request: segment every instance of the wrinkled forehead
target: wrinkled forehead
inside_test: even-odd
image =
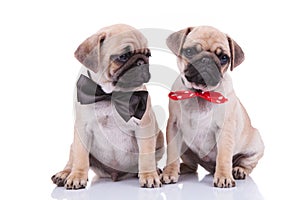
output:
[[[108,48],[112,51],[116,53],[123,53],[136,50],[143,49],[147,48],[147,40],[139,31],[135,30],[131,30],[127,31],[119,32],[114,31],[109,33],[108,36],[104,42],[103,45],[104,48]]]
[[[229,46],[226,34],[223,33],[214,28],[210,27],[196,27],[188,34],[183,45],[183,48],[185,48],[193,46],[200,46],[202,50],[213,51],[214,51],[218,48],[220,48],[224,51],[229,52]]]

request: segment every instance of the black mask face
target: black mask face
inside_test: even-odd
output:
[[[113,78],[114,79],[113,84],[116,86],[123,88],[129,88],[141,86],[142,84],[147,82],[150,80],[149,63],[148,55],[143,55],[145,54],[137,53],[139,54],[132,55],[117,71],[114,75]]]

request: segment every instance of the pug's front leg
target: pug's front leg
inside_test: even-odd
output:
[[[155,153],[156,141],[156,135],[154,138],[154,136],[150,138],[142,138],[138,139],[139,151],[139,182],[141,187],[154,188],[161,187],[161,183],[160,178],[157,172],[156,163]]]
[[[174,117],[170,112],[170,116],[168,120],[166,137],[167,141],[167,164],[163,171],[162,180],[163,183],[166,184],[174,183],[178,182],[180,171],[180,159],[179,161],[182,142],[181,134],[179,134],[177,124],[176,117]]]
[[[235,187],[235,183],[234,179],[232,175],[232,160],[233,154],[234,142],[233,133],[229,131],[223,131],[220,135],[219,139],[217,142],[217,147],[216,170],[214,176],[214,186],[217,187],[222,188],[226,188]]]
[[[67,178],[66,179],[65,184],[65,188],[68,189],[81,189],[86,187],[87,183],[89,166],[89,153],[86,148],[82,143],[79,137],[78,133],[75,128],[74,135],[74,141],[71,148],[72,160],[73,161],[72,166],[71,172]]]

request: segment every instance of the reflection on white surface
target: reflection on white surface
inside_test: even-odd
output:
[[[243,200],[245,199],[250,200],[261,200],[263,198],[253,180],[248,176],[246,180],[236,181],[236,188],[224,189],[216,188],[212,186],[213,180],[213,175],[207,175],[202,178],[195,174],[190,174],[188,175],[182,175],[178,184],[165,185],[161,188],[153,189],[139,188],[138,179],[130,179],[117,182],[113,182],[109,179],[101,179],[93,181],[87,189],[75,191],[72,191],[56,187],[51,194],[52,198],[59,200],[67,199],[68,200],[85,200],[112,199],[151,200],[155,199],[160,200],[179,200],[183,199],[187,200],[194,199],[205,199],[212,200],[216,199],[229,200],[236,200],[234,199]]]

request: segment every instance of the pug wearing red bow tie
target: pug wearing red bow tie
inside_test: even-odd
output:
[[[229,68],[232,70],[243,62],[244,58],[244,54],[241,48],[232,38],[212,27],[206,26],[190,27],[171,34],[167,39],[167,44],[171,51],[177,56],[177,60],[180,76],[175,82],[169,95],[169,117],[167,127],[167,165],[164,169],[162,179],[163,183],[177,183],[180,173],[196,172],[198,164],[214,175],[214,186],[222,188],[225,187],[235,187],[235,179],[245,179],[257,164],[259,159],[263,156],[264,149],[264,145],[258,130],[252,127],[251,123],[246,111],[235,94],[233,89],[231,80],[227,72]],[[180,164],[180,157],[183,162]]]
[[[84,66],[78,79],[74,101],[75,115],[74,140],[71,146],[69,159],[63,171],[59,172],[52,177],[52,181],[59,186],[63,186],[69,189],[80,189],[86,187],[89,167],[100,177],[109,177],[116,181],[131,176],[139,176],[140,187],[160,187],[161,183],[157,168],[157,161],[162,157],[164,150],[164,141],[162,133],[158,127],[154,113],[151,107],[151,101],[144,83],[148,82],[150,78],[149,67],[149,61],[150,51],[147,47],[147,41],[141,32],[127,25],[119,24],[104,28],[84,41],[75,52],[75,56]]]

